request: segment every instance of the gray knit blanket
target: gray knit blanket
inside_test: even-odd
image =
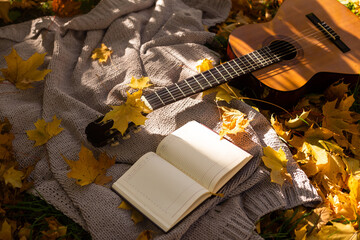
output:
[[[199,95],[176,102],[150,113],[141,131],[115,147],[107,146],[100,149],[92,147],[87,141],[84,131],[88,123],[110,110],[109,105],[117,105],[125,100],[131,77],[149,76],[153,86],[147,92],[175,83],[196,74],[196,61],[206,58],[219,62],[218,55],[203,45],[215,36],[205,30],[204,25],[210,26],[225,20],[231,7],[231,0],[103,0],[88,14],[68,19],[46,17],[23,23],[0,28],[0,68],[8,68],[4,58],[14,47],[24,60],[37,52],[46,54],[44,67],[52,70],[43,81],[35,83],[33,88],[21,91],[11,84],[0,84],[0,119],[7,117],[13,125],[15,137],[13,144],[16,156],[21,166],[36,165],[31,177],[35,184],[32,193],[38,192],[51,204],[78,223],[92,235],[93,239],[135,239],[144,230],[152,230],[156,239],[262,239],[254,230],[256,221],[264,215],[278,209],[285,209],[304,204],[310,206],[319,203],[320,199],[307,177],[294,161],[288,148],[281,142],[265,117],[248,105],[240,101],[233,101],[231,106],[245,113],[251,121],[245,132],[231,139],[235,144],[254,155],[253,159],[230,180],[221,191],[226,197],[213,197],[207,200],[168,233],[163,232],[147,219],[135,225],[131,220],[129,211],[117,208],[122,200],[110,187],[111,183],[104,186],[93,184],[82,187],[66,176],[70,169],[61,155],[76,161],[82,143],[96,154],[103,151],[116,158],[116,164],[106,172],[116,181],[143,153],[155,150],[159,142],[167,135],[189,121],[195,120],[215,130],[219,129],[219,113],[215,102],[209,98],[202,99]],[[265,145],[276,149],[283,148],[289,160],[288,171],[292,175],[293,184],[285,183],[282,187],[270,181],[269,172],[261,163],[262,149]],[[45,145],[37,147],[27,137],[25,130],[34,129],[34,122],[41,118],[50,121],[55,114],[61,120],[62,132],[48,141]],[[91,59],[92,51],[100,47],[102,42],[112,49],[111,63],[101,64]]]

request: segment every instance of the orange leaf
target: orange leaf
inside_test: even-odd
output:
[[[150,240],[152,239],[152,235],[154,232],[150,230],[144,230],[144,231],[140,233],[136,239],[137,240]]]
[[[81,5],[81,1],[71,0],[53,0],[52,5],[53,10],[56,16],[63,17],[71,17],[81,13],[80,9]]]
[[[45,219],[48,224],[49,230],[45,231],[41,231],[42,234],[47,237],[44,239],[54,240],[66,236],[67,228],[67,227],[60,224],[55,217],[51,216],[52,217],[45,218]]]
[[[67,158],[63,156],[64,159],[69,166],[70,166],[71,170],[67,175],[70,178],[76,179],[76,183],[81,186],[87,185],[91,183],[95,183],[100,185],[104,185],[112,180],[112,177],[106,176],[106,172],[108,168],[115,164],[115,158],[109,158],[105,153],[101,153],[98,160],[96,160],[91,151],[82,145],[79,154],[79,160],[77,161],[68,160]]]
[[[6,220],[6,218],[2,224],[0,231],[0,239],[3,240],[10,240],[14,239],[12,237],[11,226]]]

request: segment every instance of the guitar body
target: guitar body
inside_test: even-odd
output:
[[[241,26],[233,31],[229,38],[229,49],[228,53],[234,57],[238,57],[252,52],[257,49],[267,46],[273,42],[279,40],[289,42],[296,48],[296,55],[277,63],[252,72],[253,76],[261,83],[278,92],[290,96],[294,94],[293,92],[303,88],[308,82],[312,78],[319,82],[319,85],[324,86],[324,82],[313,76],[318,73],[333,73],[352,74],[351,79],[355,79],[354,74],[359,76],[360,70],[360,31],[360,19],[348,9],[336,0],[286,0],[281,6],[273,20],[269,22]],[[314,13],[318,18],[332,28],[340,38],[342,42],[350,48],[350,51],[343,52],[318,29],[305,15]],[[329,74],[332,79],[339,78],[339,75],[333,74]],[[333,83],[329,81],[327,85]]]

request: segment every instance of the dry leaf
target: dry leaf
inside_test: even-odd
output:
[[[39,4],[31,0],[20,0],[22,1],[17,0],[15,1],[13,1],[11,5],[11,8],[21,8],[25,9],[26,8],[30,8],[34,7],[38,5]]]
[[[21,188],[22,186],[22,179],[24,176],[25,175],[24,172],[14,169],[14,167],[11,167],[4,172],[3,177],[5,181],[5,185],[6,184],[10,183],[14,188]]]
[[[351,224],[345,224],[334,222],[331,223],[334,225],[329,225],[323,226],[320,230],[316,235],[316,237],[320,240],[354,240],[358,239],[358,233]]]
[[[66,236],[67,231],[67,227],[60,224],[55,217],[52,216],[45,219],[48,224],[49,228],[49,230],[45,231],[41,231],[42,235],[43,233],[43,238],[41,239],[48,240],[55,240],[62,237]]]
[[[295,240],[306,240],[307,226],[308,225],[305,225],[298,230],[295,229]]]
[[[8,0],[4,0],[6,1],[0,1],[0,19],[3,19],[5,23],[7,23],[11,22],[11,20],[8,15],[11,5],[10,1]]]
[[[29,139],[35,141],[35,145],[33,146],[39,146],[45,144],[48,140],[57,135],[64,129],[59,127],[59,126],[61,122],[61,119],[57,119],[57,118],[54,114],[52,122],[47,122],[43,119],[36,120],[38,121],[33,124],[35,125],[36,129],[26,131],[27,134]]]
[[[265,166],[271,169],[271,181],[276,183],[282,186],[285,181],[287,181],[292,182],[292,178],[290,174],[287,171],[287,165],[288,159],[287,161],[285,153],[281,148],[277,151],[268,146],[263,148],[264,154],[262,157],[263,163],[264,161]]]
[[[102,63],[107,61],[110,56],[113,52],[110,48],[109,48],[103,43],[102,43],[100,48],[95,48],[97,49],[93,50],[91,58],[94,60],[98,59],[99,63]]]
[[[123,135],[127,129],[130,122],[133,122],[136,126],[145,124],[146,117],[142,114],[147,108],[144,103],[140,99],[142,95],[142,90],[137,91],[131,94],[127,91],[127,101],[123,104],[119,106],[111,106],[112,110],[105,114],[104,119],[101,121],[105,122],[109,120],[114,120],[113,128],[117,129]]]
[[[231,134],[236,134],[240,132],[244,132],[246,127],[249,125],[249,120],[247,119],[245,114],[235,109],[233,109],[226,107],[219,107],[223,112],[221,117],[222,119],[222,125],[219,134],[222,139],[224,135]]]
[[[327,101],[333,101],[337,99],[341,100],[349,90],[348,88],[350,84],[346,84],[342,82],[336,82],[331,85],[325,90],[324,95],[326,97]]]
[[[81,186],[87,185],[91,183],[95,183],[100,185],[104,185],[112,180],[112,176],[106,176],[106,172],[108,168],[115,164],[115,158],[111,158],[106,155],[106,153],[101,153],[98,160],[96,160],[91,151],[82,145],[79,154],[79,160],[77,161],[68,160],[67,158],[63,156],[64,159],[69,166],[70,166],[71,170],[67,175],[70,178],[76,179],[76,183]]]
[[[293,129],[297,128],[305,124],[306,124],[305,120],[308,116],[310,112],[311,111],[304,111],[299,115],[301,116],[296,116],[296,118],[292,119],[290,119],[287,121],[285,123],[286,126]]]
[[[136,89],[143,89],[152,85],[152,84],[149,83],[150,79],[147,77],[142,77],[138,79],[133,77],[131,78],[131,82],[132,83],[128,84],[131,88]]]
[[[118,208],[128,210],[132,211],[131,212],[131,220],[136,224],[143,221],[144,219],[143,215],[136,209],[132,206],[126,202],[124,201],[122,201]]]
[[[351,134],[360,135],[360,128],[357,122],[360,117],[360,115],[349,111],[349,109],[352,105],[355,100],[353,96],[349,96],[341,100],[337,106],[335,99],[334,101],[325,103],[322,108],[324,116],[324,119],[322,123],[322,126],[332,131],[338,135],[334,136],[339,145],[343,147],[350,147],[346,137],[344,136],[344,132],[353,133]]]
[[[29,239],[33,230],[32,229],[31,224],[30,224],[26,222],[22,228],[21,227],[18,233],[18,236],[20,240],[25,240]]]
[[[216,93],[215,98],[216,101],[225,101],[229,104],[233,99],[238,99],[240,96],[240,90],[237,89],[230,86],[226,83],[213,88],[209,88],[211,89],[206,90],[202,93],[202,97],[203,97],[209,94]]]
[[[52,3],[52,8],[56,16],[63,17],[71,17],[81,13],[80,9],[82,1],[70,0],[53,0]]]
[[[14,239],[12,238],[11,225],[7,222],[6,218],[2,224],[0,231],[0,239],[3,240],[10,240]]]
[[[36,52],[28,59],[24,61],[17,53],[15,49],[13,48],[10,54],[4,57],[7,63],[8,68],[0,69],[6,80],[12,83],[19,89],[25,89],[34,87],[30,84],[33,82],[42,81],[45,77],[51,70],[47,69],[41,70],[37,70],[44,62],[44,58],[47,53],[40,54]]]
[[[144,231],[140,233],[138,237],[137,236],[136,240],[151,240],[152,238],[152,234],[155,233],[151,230],[144,230]]]

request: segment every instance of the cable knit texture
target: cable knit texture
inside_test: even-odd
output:
[[[116,105],[125,99],[131,77],[148,76],[154,85],[145,94],[196,74],[195,63],[204,57],[219,62],[218,55],[203,45],[215,36],[204,30],[204,25],[210,26],[225,20],[231,7],[231,0],[102,0],[90,13],[70,19],[62,19],[55,17],[46,17],[23,23],[0,28],[0,56],[8,55],[13,46],[24,60],[36,52],[47,53],[44,66],[53,70],[46,77],[45,81],[34,83],[35,87],[27,90],[18,90],[11,84],[0,84],[0,118],[7,117],[13,125],[13,131],[16,137],[13,143],[17,159],[22,167],[37,163],[31,176],[35,183],[33,194],[40,193],[46,200],[89,231],[94,239],[134,239],[145,229],[153,230],[157,239],[261,239],[254,231],[255,222],[265,214],[278,209],[290,208],[302,204],[314,205],[321,200],[304,173],[300,170],[292,158],[289,150],[278,138],[266,119],[258,112],[241,101],[233,101],[232,106],[247,114],[251,122],[245,133],[229,139],[253,155],[253,159],[230,180],[221,190],[225,197],[213,197],[207,200],[168,233],[163,232],[147,219],[136,225],[130,220],[130,212],[117,208],[122,200],[117,194],[110,189],[110,184],[103,186],[92,184],[82,187],[76,185],[74,179],[69,179],[66,175],[69,170],[61,155],[73,160],[78,159],[81,143],[97,153],[104,151],[116,158],[116,164],[107,171],[116,181],[143,153],[155,150],[159,142],[167,135],[191,120],[195,120],[217,131],[220,125],[218,109],[214,101],[207,97],[203,99],[197,95],[166,106],[151,113],[141,131],[115,147],[94,148],[87,142],[84,130],[87,124],[108,111],[110,105]],[[282,187],[270,182],[269,172],[261,163],[262,149],[265,145],[276,149],[283,148],[289,160],[288,170],[293,177],[293,184],[286,183]],[[26,138],[25,130],[34,129],[33,123],[40,118],[50,121],[54,115],[63,120],[60,126],[66,129],[43,146],[33,147],[34,142]],[[111,61],[102,65],[91,59],[92,51],[100,46],[102,42],[113,50]],[[7,68],[3,56],[0,60],[0,68]]]

